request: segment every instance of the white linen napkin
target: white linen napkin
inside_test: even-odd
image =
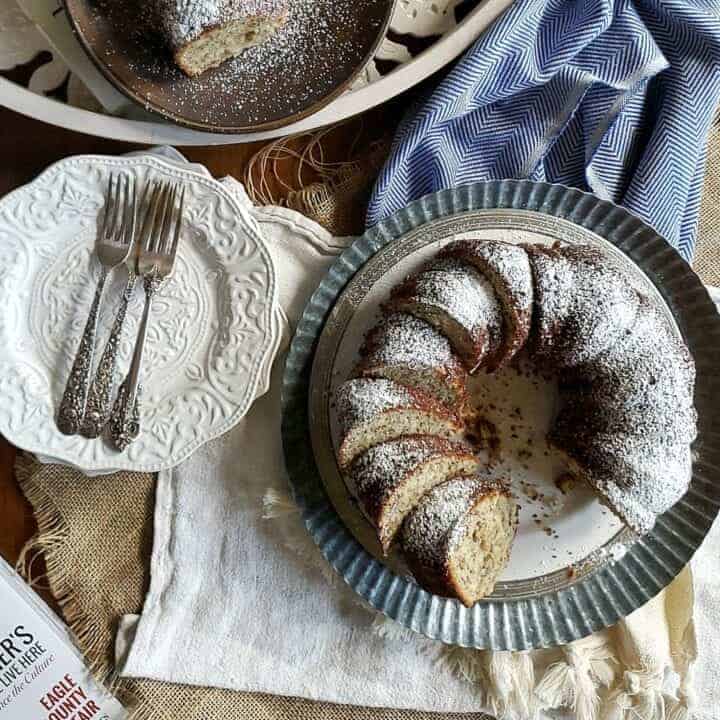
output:
[[[502,717],[530,718],[548,708],[572,707],[578,719],[622,720],[631,707],[646,720],[683,716],[690,694],[690,669],[696,653],[695,629],[701,657],[696,666],[696,688],[701,701],[696,717],[709,720],[720,703],[717,642],[720,554],[720,527],[717,523],[692,564],[696,577],[695,625],[693,621],[692,576],[687,568],[668,590],[613,628],[559,649],[529,653],[493,653],[454,649],[422,639],[360,605],[351,591],[328,570],[288,498],[280,435],[280,384],[285,351],[303,307],[331,263],[350,240],[335,239],[313,222],[285,208],[261,208],[253,211],[278,270],[284,329],[283,344],[274,367],[270,390],[231,433],[209,444],[176,469],[158,475],[150,588],[141,615],[123,617],[117,637],[118,668],[123,676],[295,696],[347,704],[451,712],[489,710]],[[263,502],[269,487],[272,492],[274,520],[263,519]],[[239,183],[227,178],[243,202],[250,203]]]
[[[280,434],[280,390],[284,354],[305,303],[344,244],[299,214],[280,208],[266,208],[255,213],[278,270],[280,304],[286,314],[282,349],[274,368],[270,391],[257,401],[246,418],[226,436],[208,444],[175,470],[159,475],[156,497],[155,530],[150,586],[141,617],[124,617],[118,637],[121,674],[346,703],[455,711],[480,710],[478,693],[450,673],[439,673],[419,647],[402,641],[388,642],[369,631],[373,616],[330,587],[316,568],[307,566],[285,545],[278,527],[263,519],[263,497],[270,486],[283,493],[287,488]]]

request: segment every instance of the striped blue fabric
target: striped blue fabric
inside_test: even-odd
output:
[[[367,217],[369,227],[414,199],[433,191],[475,181],[518,178],[557,182],[587,190],[621,204],[651,224],[689,260],[696,236],[707,137],[720,93],[720,0],[518,0],[476,43],[428,95],[402,120],[389,158],[374,189]]]

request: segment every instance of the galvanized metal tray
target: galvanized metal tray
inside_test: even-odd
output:
[[[720,508],[720,451],[716,440],[720,423],[713,415],[720,387],[717,359],[720,348],[720,319],[703,285],[679,255],[651,228],[621,208],[586,193],[556,185],[518,181],[504,181],[471,185],[431,195],[415,202],[360,238],[338,259],[309,302],[292,343],[285,370],[283,396],[283,435],[287,465],[295,496],[303,511],[305,524],[327,560],[362,598],[406,627],[447,643],[498,650],[514,650],[547,647],[577,639],[616,622],[649,600],[676,576],[703,540]],[[561,562],[543,571],[543,550],[529,537],[516,543],[513,553],[523,555],[510,575],[501,579],[492,595],[469,610],[456,601],[431,595],[416,585],[395,558],[379,560],[372,538],[347,497],[334,460],[330,400],[333,383],[342,378],[343,344],[356,343],[358,315],[370,316],[374,296],[382,295],[383,279],[457,235],[469,232],[511,238],[515,233],[530,233],[536,241],[590,242],[602,246],[613,260],[627,267],[634,283],[663,303],[692,352],[697,366],[696,406],[700,417],[691,489],[677,505],[660,518],[652,533],[639,539],[609,520],[602,520],[594,509],[575,517],[567,552],[584,546],[579,534],[586,525],[590,548],[573,559],[571,573]],[[527,571],[534,563],[540,568],[535,574]]]

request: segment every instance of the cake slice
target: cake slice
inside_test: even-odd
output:
[[[454,242],[443,249],[439,256],[460,259],[474,266],[492,285],[503,309],[503,343],[498,353],[487,359],[485,366],[488,371],[493,371],[507,364],[523,346],[527,340],[531,324],[533,305],[533,288],[532,275],[526,250],[520,245],[491,240],[474,239]]]
[[[338,453],[338,463],[343,470],[360,454],[372,446],[404,435],[425,434],[436,435],[457,440],[463,439],[463,425],[458,417],[432,397],[418,390],[405,387],[386,379],[357,378],[345,382],[336,389],[334,399],[341,437]]]
[[[469,404],[466,386],[467,374],[461,362],[453,351],[447,338],[426,322],[405,313],[392,313],[380,321],[368,334],[360,351],[361,359],[356,372],[361,377],[383,377],[408,387],[419,388],[434,397],[461,416],[467,411]]]
[[[398,531],[408,513],[416,506],[422,496],[433,487],[457,475],[474,473],[478,466],[478,460],[466,445],[431,435],[407,436],[372,446],[358,457],[350,466],[346,475],[347,487],[357,500],[361,511],[376,530],[383,552],[387,554]]]
[[[390,305],[393,309],[411,314],[429,323],[447,337],[469,372],[475,372],[487,357],[495,357],[501,346],[503,318],[500,305],[490,282],[471,266],[453,257],[432,262],[424,270],[409,278],[393,291]]]
[[[436,486],[427,493],[405,520],[400,536],[403,553],[410,569],[422,587],[435,594],[458,599],[468,608],[492,591],[500,574],[507,564],[518,522],[518,509],[504,482],[475,475],[468,475],[455,478]]]
[[[288,0],[155,0],[159,27],[173,54],[176,63],[189,77],[195,77],[238,55],[248,48],[263,43],[285,23],[288,10]]]

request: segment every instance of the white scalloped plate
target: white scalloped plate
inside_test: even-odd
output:
[[[50,167],[33,182],[0,199],[0,367],[0,433],[14,445],[95,474],[117,470],[156,471],[177,465],[205,442],[226,432],[243,417],[258,394],[267,387],[271,362],[279,341],[274,267],[254,220],[224,186],[205,175],[147,156],[121,158],[93,156],[68,158]],[[144,395],[139,439],[120,454],[103,441],[64,436],[56,429],[54,417],[90,305],[99,268],[92,255],[97,220],[109,174],[121,171],[132,175],[141,183],[154,176],[182,182],[187,190],[183,235],[173,275],[162,289],[153,307],[143,370]],[[106,303],[101,315],[98,347],[103,347],[125,282],[124,271],[115,272],[106,293]],[[142,292],[138,289],[130,306],[120,352],[120,373],[127,370],[142,307]]]

